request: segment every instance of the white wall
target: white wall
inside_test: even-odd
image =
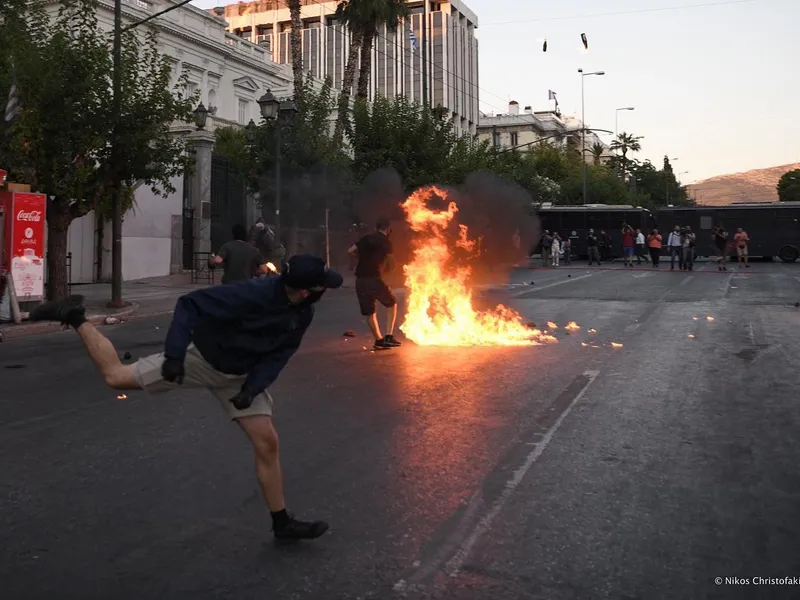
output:
[[[68,231],[68,252],[72,254],[71,283],[93,283],[95,276],[95,211],[90,211],[86,216],[73,220]]]

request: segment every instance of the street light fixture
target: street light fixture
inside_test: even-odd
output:
[[[601,76],[605,75],[605,71],[599,71],[584,73],[583,69],[579,67],[578,72],[581,76],[581,93],[582,115],[582,122],[581,126],[582,132],[582,151],[581,155],[582,165],[583,193],[583,204],[587,203],[588,190],[585,136],[586,129],[585,114],[585,105],[584,82],[586,76]]]
[[[262,115],[265,120],[270,121],[276,119],[280,106],[280,101],[273,95],[269,89],[268,89],[264,95],[257,101]]]
[[[208,109],[201,102],[198,106],[193,112],[196,127],[198,131],[203,130],[207,122],[207,118],[209,113]]]
[[[282,143],[281,139],[282,129],[282,122],[287,122],[292,120],[298,112],[297,106],[293,99],[279,101],[269,90],[257,101],[263,117],[266,121],[275,123],[275,139],[276,143],[275,156],[276,183],[275,198],[275,224],[277,240],[280,244],[281,236],[281,171]]]

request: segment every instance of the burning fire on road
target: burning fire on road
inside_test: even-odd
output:
[[[403,203],[406,219],[413,233],[413,259],[403,267],[407,292],[407,314],[401,328],[406,337],[419,345],[434,346],[525,346],[556,342],[556,338],[537,329],[526,326],[520,314],[501,304],[490,310],[479,311],[474,308],[472,290],[470,284],[471,268],[457,263],[456,252],[474,255],[477,240],[470,239],[467,227],[459,223],[457,240],[452,240],[458,206],[446,190],[430,186],[415,191]],[[444,201],[446,208],[438,209],[431,206],[432,202]]]

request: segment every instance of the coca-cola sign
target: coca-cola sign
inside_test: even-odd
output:
[[[28,211],[22,211],[22,210],[18,212],[17,217],[17,221],[36,222],[40,222],[42,219],[43,212],[38,210]]]

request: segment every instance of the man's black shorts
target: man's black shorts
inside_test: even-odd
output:
[[[356,291],[362,316],[368,316],[375,313],[375,302],[376,300],[386,307],[390,307],[396,305],[396,299],[392,291],[380,277],[356,277]]]

